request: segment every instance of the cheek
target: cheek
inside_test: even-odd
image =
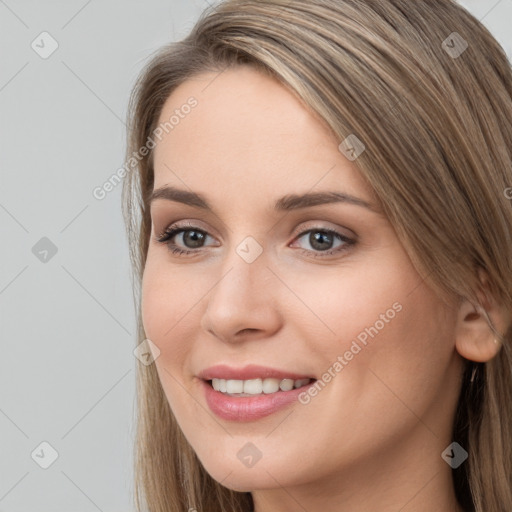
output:
[[[158,348],[160,352],[154,363],[163,389],[171,409],[181,418],[187,418],[186,409],[183,404],[190,403],[184,390],[185,370],[190,348],[193,344],[187,337],[186,326],[198,320],[193,318],[194,309],[190,307],[198,301],[192,296],[195,292],[183,283],[179,272],[171,272],[168,265],[148,256],[143,276],[141,294],[141,313],[145,334]]]
[[[142,281],[141,298],[141,310],[142,320],[146,336],[157,345],[161,352],[160,356],[157,360],[157,365],[162,364],[174,366],[181,361],[185,354],[188,343],[185,335],[187,326],[198,320],[194,318],[195,311],[193,306],[201,299],[197,287],[188,286],[183,282],[179,272],[171,271],[168,265],[153,258],[148,257]]]
[[[374,334],[388,330],[391,324],[400,322],[405,305],[410,301],[410,292],[420,280],[416,272],[408,272],[408,267],[398,263],[392,267],[396,269],[390,271],[390,267],[373,262],[358,262],[338,268],[327,269],[323,268],[307,273],[299,280],[290,275],[286,278],[294,284],[294,293],[307,305],[309,312],[302,306],[301,315],[303,325],[307,322],[316,332],[312,339],[316,345],[337,352],[352,340],[359,337],[361,342],[370,337],[369,331]]]
[[[294,291],[308,305],[309,313],[302,308],[301,314],[295,313],[298,325],[309,345],[309,349],[317,355],[326,369],[331,368],[340,356],[344,356],[343,370],[348,369],[353,378],[352,383],[361,383],[368,375],[368,369],[374,370],[377,375],[387,376],[399,388],[404,387],[407,379],[421,387],[424,381],[445,370],[453,351],[452,339],[454,324],[454,317],[444,304],[426,284],[406,257],[397,258],[395,253],[394,264],[375,262],[367,265],[347,266],[328,272],[309,273],[295,285]]]
[[[389,410],[396,409],[397,417],[408,417],[410,411],[425,412],[446,383],[446,376],[453,359],[454,347],[453,335],[455,316],[425,283],[418,284],[422,279],[414,280],[413,287],[400,281],[404,273],[396,274],[396,278],[385,285],[375,282],[370,293],[364,293],[353,305],[351,316],[345,316],[347,337],[342,336],[343,354],[351,358],[349,372],[353,378],[352,383],[358,383],[361,389],[365,388],[369,396],[373,396],[371,407],[376,409],[384,417]],[[350,354],[359,350],[358,345],[361,349],[355,356]]]

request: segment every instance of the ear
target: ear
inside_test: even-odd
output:
[[[477,362],[486,362],[494,358],[500,350],[503,337],[510,325],[512,315],[496,301],[489,291],[487,275],[480,269],[479,274],[481,287],[477,294],[479,303],[475,304],[465,298],[460,303],[457,317],[455,346],[460,355],[469,360]],[[492,329],[489,323],[494,326],[497,334]]]

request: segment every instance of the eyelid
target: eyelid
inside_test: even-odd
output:
[[[202,227],[202,221],[195,219],[186,219],[188,220],[176,221],[172,222],[165,225],[165,227],[157,232],[156,237],[159,238],[163,237],[168,232],[172,230],[198,230],[203,232],[209,236],[218,239],[217,235],[212,234],[212,230],[209,228]]]
[[[334,231],[347,238],[357,241],[359,237],[353,231],[348,228],[323,221],[310,221],[301,224],[294,230],[292,235],[294,239],[301,235],[303,236],[305,233],[313,229],[321,230]]]

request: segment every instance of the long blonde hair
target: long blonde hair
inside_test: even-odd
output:
[[[467,298],[477,304],[478,268],[486,271],[493,296],[512,312],[512,202],[506,193],[512,185],[512,70],[503,50],[483,25],[452,0],[228,0],[205,11],[188,36],[161,49],[142,70],[130,98],[127,158],[131,160],[123,185],[123,208],[132,259],[138,316],[138,343],[146,338],[140,315],[140,288],[151,229],[148,196],[153,187],[152,150],[141,156],[156,128],[164,102],[179,84],[203,71],[220,71],[242,63],[249,64],[279,80],[324,120],[341,142],[354,133],[367,148],[355,163],[378,196],[392,225],[421,275],[444,296]],[[135,446],[135,498],[138,511],[173,512],[193,510],[212,512],[247,512],[253,509],[251,494],[231,491],[213,480],[205,471],[177,424],[162,388],[154,365],[137,364],[138,419]],[[453,473],[457,498],[466,511],[495,512],[512,511],[512,328],[504,336],[502,350],[488,363],[467,362],[452,437],[468,451],[469,459]],[[473,383],[468,377],[477,369]]]

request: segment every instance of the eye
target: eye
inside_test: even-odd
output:
[[[304,240],[305,243],[311,247],[311,249],[302,249],[307,253],[313,253],[313,256],[318,257],[327,256],[347,250],[353,245],[355,244],[355,240],[349,238],[335,230],[324,228],[313,228],[302,233],[297,237],[296,241]]]
[[[212,238],[207,233],[196,226],[182,226],[172,225],[156,238],[157,242],[167,245],[168,249],[174,254],[189,254],[198,252],[198,249],[203,248],[205,243],[208,238]]]

